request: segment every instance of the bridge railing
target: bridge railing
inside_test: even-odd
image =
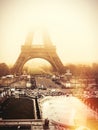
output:
[[[0,126],[7,125],[12,125],[10,126],[15,125],[42,125],[43,120],[41,119],[12,119],[6,120],[8,119],[4,119],[2,120],[1,118],[0,122]]]

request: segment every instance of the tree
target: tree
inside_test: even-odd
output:
[[[93,69],[93,76],[95,79],[96,84],[98,84],[98,64],[94,63],[92,67]]]
[[[10,74],[10,70],[8,66],[4,63],[1,63],[0,66],[0,77],[3,76]]]

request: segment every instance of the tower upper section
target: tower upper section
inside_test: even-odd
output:
[[[42,45],[45,46],[51,46],[52,44],[52,42],[48,32],[45,28],[42,32],[41,30],[42,38]],[[35,35],[36,32],[29,32],[26,38],[25,42],[25,46],[33,46],[34,45],[34,41]],[[38,41],[39,39],[36,40]],[[38,38],[40,37],[36,37]],[[39,45],[39,44],[38,43],[38,45]]]
[[[25,43],[26,46],[32,46],[32,42],[34,38],[34,33],[33,32],[29,32],[26,38]]]

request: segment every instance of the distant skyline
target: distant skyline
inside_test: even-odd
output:
[[[63,64],[72,63],[82,63],[84,64],[96,62],[98,63],[98,1],[96,0],[18,0],[20,1],[14,0],[1,0],[0,3],[0,63],[14,64],[16,61],[21,51],[21,47],[25,42],[26,37],[29,32],[29,31],[33,31],[36,27],[39,28],[46,27],[49,32],[51,39],[53,43],[56,47],[58,56],[59,56]],[[44,62],[43,58],[42,61]]]

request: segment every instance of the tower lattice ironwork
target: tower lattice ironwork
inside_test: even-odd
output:
[[[22,47],[21,45],[21,52],[17,60],[12,69],[12,72],[16,74],[18,73],[21,74],[22,72],[23,67],[26,62],[34,58],[41,58],[47,60],[52,66],[55,72],[57,72],[62,73],[64,69],[64,67],[61,61],[56,52],[56,47],[53,45],[51,40],[47,32],[44,32],[43,35],[43,45],[35,45],[31,43],[33,43],[33,39],[34,33],[29,33],[25,41],[25,43]]]

